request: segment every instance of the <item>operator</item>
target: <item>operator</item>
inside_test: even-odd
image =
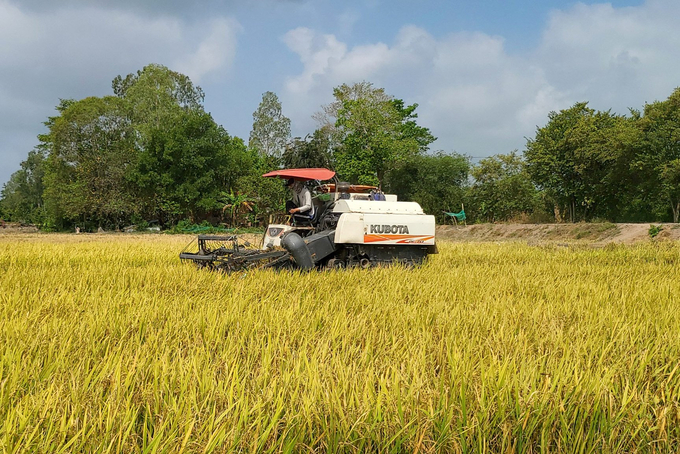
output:
[[[311,194],[308,188],[300,181],[291,178],[287,180],[286,185],[292,189],[293,193],[293,200],[286,201],[286,211],[295,217],[306,220],[311,220],[314,215],[314,208]]]

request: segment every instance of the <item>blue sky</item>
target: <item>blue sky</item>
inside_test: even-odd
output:
[[[134,72],[149,63],[160,63],[190,76],[206,93],[205,107],[230,133],[248,140],[253,114],[264,91],[275,91],[282,101],[284,113],[292,119],[293,135],[304,136],[316,127],[311,115],[331,99],[333,86],[367,80],[409,103],[419,103],[420,122],[439,138],[431,149],[483,157],[522,148],[537,126],[544,124],[550,111],[566,108],[578,101],[589,101],[592,107],[626,113],[628,107],[640,108],[647,102],[666,98],[680,83],[680,32],[676,25],[680,4],[677,0],[569,1],[464,1],[418,0],[404,1],[206,0],[198,5],[180,0],[116,0],[0,0],[0,184],[6,181],[32,147],[59,99],[111,95],[110,82],[116,75]]]

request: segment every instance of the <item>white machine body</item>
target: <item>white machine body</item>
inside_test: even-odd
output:
[[[386,201],[369,200],[365,194],[356,194],[352,193],[348,199],[337,199],[332,212],[339,216],[335,232],[334,243],[339,244],[394,245],[423,245],[430,246],[435,245],[435,216],[425,214],[418,203],[397,201],[396,195],[385,194]],[[301,228],[284,224],[270,224],[265,232],[262,245],[262,249],[281,247],[281,238],[287,233]]]
[[[336,229],[334,243],[339,244],[407,245],[435,245],[435,216],[425,214],[419,204],[415,202],[381,201],[350,200],[337,200],[333,212],[340,215]]]

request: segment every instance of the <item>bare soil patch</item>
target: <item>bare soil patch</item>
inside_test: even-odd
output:
[[[443,225],[437,227],[437,239],[462,242],[515,241],[526,242],[530,244],[539,243],[587,243],[597,246],[613,243],[630,244],[642,241],[651,241],[649,231],[651,224],[619,223],[577,223],[573,224],[479,224],[464,226]],[[655,224],[662,226],[662,230],[654,239],[655,241],[664,240],[680,240],[680,224]]]
[[[680,241],[680,224],[664,223],[586,223],[564,224],[489,224],[475,224],[466,226],[444,225],[437,226],[437,239],[458,242],[483,242],[518,241],[530,244],[555,243],[580,243],[595,246],[603,246],[609,243],[632,244],[644,241],[662,241],[667,240]],[[35,226],[16,223],[5,223],[4,227],[0,226],[0,236],[7,235],[35,234],[40,232]],[[131,237],[139,235],[147,237],[157,235],[153,233],[125,233],[108,231],[101,233],[93,233],[69,234],[75,237],[89,237],[98,235]],[[262,234],[237,234],[239,238],[257,247],[261,244]],[[650,225],[661,226],[661,230],[653,240],[649,233]],[[196,235],[177,235],[186,238],[188,242],[196,237]]]
[[[4,222],[0,224],[0,235],[4,234],[27,233],[35,233],[39,232],[38,228],[34,225],[30,225],[10,222]]]

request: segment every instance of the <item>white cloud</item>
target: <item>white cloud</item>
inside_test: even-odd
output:
[[[460,33],[437,39],[422,28],[408,26],[401,29],[391,46],[381,43],[357,46],[350,49],[331,35],[320,36],[307,29],[290,31],[285,40],[290,49],[299,55],[304,66],[302,73],[288,79],[284,100],[294,115],[307,116],[330,98],[333,86],[367,80],[386,88],[389,93],[402,98],[408,103],[419,102],[420,123],[429,127],[441,139],[433,146],[472,154],[506,152],[518,147],[523,135],[517,133],[518,128],[536,120],[547,113],[534,107],[535,103],[540,102],[542,107],[549,105],[556,94],[549,89],[540,70],[529,65],[527,61],[507,55],[501,38],[481,34]],[[313,126],[307,118],[294,117],[295,122],[309,127]],[[321,43],[334,43],[327,47]]]
[[[342,34],[351,34],[356,23],[360,20],[361,16],[357,11],[351,10],[347,10],[339,15],[337,18],[338,28]]]
[[[680,71],[680,31],[677,26],[677,18],[680,13],[680,3],[674,0],[650,0],[640,7],[615,8],[608,4],[586,6],[580,3],[571,10],[553,12],[544,33],[542,43],[537,52],[536,60],[540,62],[552,84],[561,87],[570,98],[577,100],[590,100],[594,107],[603,109],[611,107],[616,111],[624,113],[627,107],[641,107],[644,102],[659,99],[665,99],[679,82],[677,75]]]
[[[298,54],[304,66],[302,74],[287,81],[286,88],[293,93],[304,93],[314,84],[316,76],[327,76],[329,69],[335,61],[340,61],[346,54],[346,45],[340,42],[332,35],[320,35],[307,28],[301,27],[290,31],[283,38],[284,43],[293,51]]]
[[[203,23],[191,27],[174,18],[148,19],[128,12],[103,10],[91,8],[71,9],[62,9],[50,14],[27,13],[5,1],[0,0],[0,59],[2,68],[12,67],[15,71],[30,74],[49,72],[52,77],[51,83],[59,83],[61,79],[76,77],[91,79],[100,74],[110,79],[123,70],[138,68],[151,62],[172,66],[176,64],[194,72],[195,77],[199,78],[212,71],[229,70],[235,53],[236,37],[240,27],[235,20],[228,18],[214,18],[206,28]],[[15,81],[21,81],[16,77],[11,77]]]
[[[222,18],[213,20],[210,27],[210,31],[206,38],[200,43],[196,51],[192,54],[183,55],[178,58],[173,66],[174,69],[189,76],[195,82],[199,82],[207,74],[214,72],[218,72],[224,68],[230,68],[236,54],[237,34],[242,28],[234,19]]]
[[[54,109],[60,98],[79,98],[111,94],[110,82],[117,75],[133,72],[150,63],[164,64],[175,70],[183,71],[196,82],[214,75],[219,76],[230,70],[234,58],[240,26],[235,20],[228,17],[216,17],[211,21],[191,25],[171,17],[152,18],[130,12],[89,7],[66,7],[47,12],[23,9],[6,0],[0,0],[0,136],[12,136],[12,143],[5,141],[0,144],[0,159],[4,164],[0,169],[0,182],[5,181],[36,142],[35,136],[42,132],[41,123],[49,116],[55,114]]]
[[[613,8],[610,4],[577,5],[570,9],[553,11],[543,33],[540,45],[526,55],[515,55],[507,50],[503,38],[480,33],[456,33],[437,38],[421,27],[404,26],[390,45],[378,42],[351,47],[331,35],[323,35],[309,29],[293,29],[283,38],[290,50],[297,53],[303,66],[302,72],[288,78],[282,98],[297,127],[310,129],[315,127],[308,114],[331,100],[333,86],[367,80],[410,103],[419,102],[420,123],[430,128],[440,139],[432,146],[450,151],[454,150],[476,156],[504,153],[525,146],[524,137],[533,136],[536,125],[544,125],[549,111],[566,108],[578,101],[587,100],[596,109],[611,109],[625,114],[628,107],[641,108],[646,101],[666,98],[679,83],[677,77],[680,72],[680,33],[675,20],[680,14],[680,3],[669,0],[650,0],[640,7]]]

